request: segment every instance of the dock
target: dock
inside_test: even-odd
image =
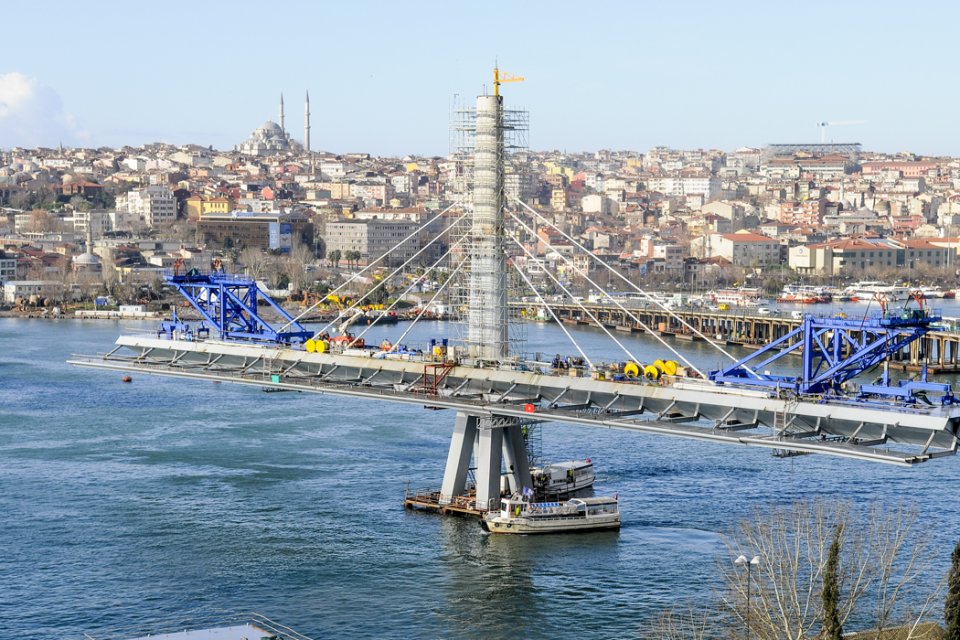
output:
[[[440,489],[427,488],[429,489],[406,490],[403,508],[426,511],[446,515],[473,517],[481,518],[486,514],[486,510],[476,509],[476,492],[474,488],[459,496],[451,504],[440,504]]]

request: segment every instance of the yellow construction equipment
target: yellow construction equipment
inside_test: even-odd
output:
[[[499,71],[499,69],[495,67],[494,72],[494,95],[499,97],[499,86],[501,83],[516,82],[520,82],[524,81],[524,78],[507,73]]]

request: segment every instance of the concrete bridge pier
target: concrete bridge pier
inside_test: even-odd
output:
[[[480,418],[458,411],[440,493],[440,504],[450,504],[467,490],[466,483],[472,457],[475,463],[476,505],[477,510],[495,510],[499,508],[502,470],[505,465],[510,490],[513,491],[520,487],[532,487],[527,455],[522,429],[518,419],[498,416]]]

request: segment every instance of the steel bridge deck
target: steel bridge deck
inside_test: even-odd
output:
[[[437,363],[308,352],[298,349],[217,341],[190,341],[121,336],[116,344],[135,352],[131,355],[78,356],[68,362],[78,366],[202,380],[212,380],[272,388],[379,400],[453,410],[480,417],[532,418],[748,446],[826,454],[907,466],[956,453],[960,406],[913,407],[857,402],[851,398],[815,399],[774,391],[768,392],[717,387],[702,381],[675,379],[663,385],[599,380],[518,370],[454,366],[436,388],[423,384],[425,368]],[[908,445],[904,450],[889,450],[889,443]]]

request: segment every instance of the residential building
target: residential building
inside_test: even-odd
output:
[[[213,213],[224,214],[228,214],[235,209],[236,203],[230,198],[222,196],[214,197],[208,197],[201,195],[196,195],[184,199],[184,213],[188,219],[196,220],[202,216]]]
[[[18,262],[16,257],[12,255],[8,255],[4,252],[0,250],[0,284],[12,280],[16,279]]]
[[[920,177],[922,176],[935,178],[937,175],[937,167],[936,163],[930,162],[897,161],[895,162],[867,162],[862,164],[862,172],[865,176],[872,175],[877,175],[885,173],[892,173],[897,174],[903,177]]]
[[[694,239],[691,243],[691,248],[705,257],[722,257],[739,267],[763,267],[780,264],[780,243],[776,240],[760,235],[744,231],[730,234],[714,234]]]
[[[55,297],[62,291],[63,286],[60,282],[45,280],[12,280],[3,282],[3,286],[4,302],[10,304],[15,303],[18,298],[28,300],[32,295],[36,295],[42,298]]]
[[[74,229],[77,233],[86,234],[88,230],[96,237],[100,237],[112,229],[109,211],[82,211],[78,210],[74,212],[73,221]]]
[[[822,223],[826,209],[827,199],[813,199],[800,201],[796,200],[787,200],[781,203],[780,208],[780,214],[779,218],[782,223],[793,226],[818,226]]]
[[[140,221],[151,227],[175,221],[177,217],[177,203],[172,191],[166,187],[156,186],[149,186],[117,196],[117,209],[136,214]]]

